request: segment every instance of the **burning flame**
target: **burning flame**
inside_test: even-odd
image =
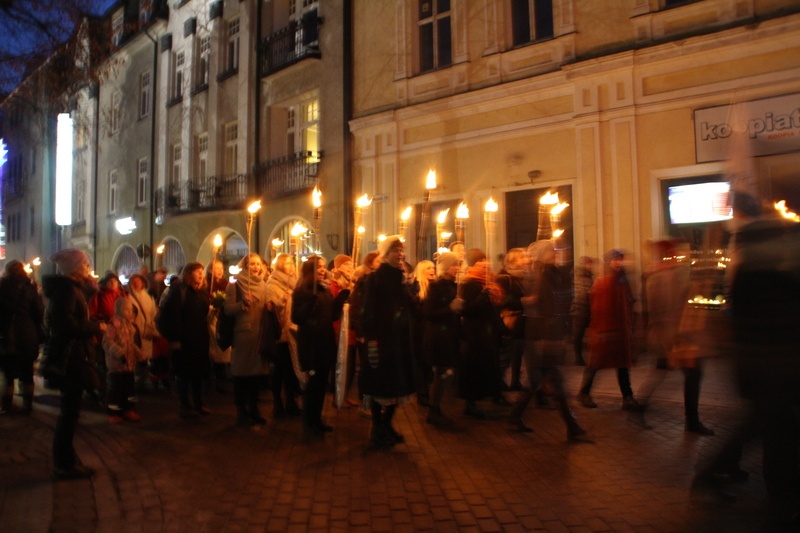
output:
[[[469,217],[469,210],[465,203],[461,202],[458,207],[456,211],[456,218],[459,219],[468,219]]]
[[[540,204],[547,205],[554,205],[559,203],[558,193],[551,193],[549,190],[545,195],[540,198]]]
[[[284,241],[283,240],[279,238],[276,238],[272,240],[271,243],[273,247],[277,248],[281,247],[284,243]]]
[[[41,265],[41,261],[39,257],[37,255],[32,261],[32,265],[35,266],[39,266]]]
[[[484,208],[485,212],[497,212],[498,210],[498,206],[497,202],[492,198],[494,197],[490,197],[487,201]]]
[[[438,212],[440,213],[437,217],[437,223],[439,224],[443,224],[446,222],[446,218],[450,210],[450,208]]]
[[[780,213],[782,217],[796,222],[800,222],[800,216],[794,212],[788,210],[785,199],[774,203],[774,208]]]
[[[216,234],[213,241],[213,244],[215,248],[220,248],[222,244],[222,238],[220,234]]]
[[[434,189],[437,187],[436,178],[436,171],[431,169],[429,171],[427,175],[426,182],[426,189],[430,189],[428,190]]]
[[[557,238],[561,236],[564,232],[566,230],[561,229],[557,229],[552,232],[552,236],[553,238]]]
[[[165,250],[165,245],[163,244],[159,246],[158,246],[156,250],[156,253],[159,254],[163,254],[163,253]]]
[[[290,233],[292,237],[297,237],[304,234],[308,231],[308,228],[304,226],[301,222],[297,221],[294,225],[291,230]]]
[[[386,240],[387,236],[384,234],[379,234],[377,237],[378,242],[381,242]]]
[[[254,214],[261,209],[261,200],[257,200],[253,202],[248,206],[247,210],[250,214]]]
[[[401,214],[400,219],[403,221],[408,221],[411,215],[412,211],[412,206],[407,206]]]
[[[359,235],[363,235],[365,232],[365,227],[363,226],[359,226],[357,229],[357,231]]]
[[[321,197],[322,197],[321,192],[318,187],[316,185],[312,193],[312,204],[314,208],[320,208],[322,204]]]
[[[452,235],[452,232],[444,231],[442,231],[441,234],[441,239],[445,241],[449,239]]]
[[[356,202],[356,205],[361,208],[367,207],[372,204],[372,200],[366,193],[359,197]]]
[[[558,215],[566,209],[569,205],[569,204],[570,203],[562,202],[554,206],[550,211],[552,215]]]

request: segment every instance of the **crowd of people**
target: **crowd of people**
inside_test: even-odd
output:
[[[634,298],[622,251],[612,249],[603,256],[601,272],[595,272],[592,258],[580,257],[574,272],[561,263],[551,240],[536,241],[527,248],[513,248],[503,255],[503,268],[495,274],[484,252],[458,244],[413,268],[406,260],[404,240],[398,235],[388,237],[357,266],[352,257],[340,253],[330,262],[315,254],[303,259],[298,271],[295,257],[280,253],[271,264],[257,254],[246,254],[238,263],[238,273],[228,278],[220,261],[187,264],[167,281],[165,270],[136,272],[123,287],[118,275],[109,271],[98,282],[91,274],[89,256],[77,249],[62,250],[50,258],[59,274],[43,278],[41,292],[19,261],[9,261],[0,282],[0,361],[4,378],[2,412],[31,412],[33,397],[33,371],[36,361],[47,386],[61,390],[61,409],[54,436],[53,449],[55,476],[64,480],[92,475],[75,457],[72,441],[84,393],[106,406],[109,424],[142,421],[135,407],[141,392],[176,385],[178,416],[189,419],[213,414],[206,402],[211,383],[220,391],[231,382],[237,427],[254,428],[269,423],[260,409],[262,391],[272,391],[272,419],[300,416],[307,437],[320,437],[335,429],[322,418],[327,393],[336,392],[336,407],[359,407],[371,420],[370,445],[388,449],[406,440],[392,423],[397,409],[412,399],[427,409],[426,423],[443,430],[456,426],[455,414],[443,411],[442,400],[448,388],[462,401],[463,417],[486,419],[485,400],[509,407],[505,420],[509,431],[532,432],[524,417],[530,403],[559,410],[569,442],[592,441],[573,411],[562,373],[568,342],[574,346],[575,364],[586,366],[575,404],[589,409],[598,407],[590,392],[597,370],[615,368],[621,394],[621,410],[643,412],[656,381],[646,380],[640,400],[634,397],[630,373],[634,358]],[[647,344],[662,368],[680,368],[685,376],[685,430],[706,437],[715,433],[700,421],[698,410],[702,367],[696,336],[699,327],[683,315],[689,289],[688,267],[679,261],[678,241],[664,238],[647,244],[651,261],[643,274],[642,295]],[[13,405],[14,381],[20,384],[22,408]]]

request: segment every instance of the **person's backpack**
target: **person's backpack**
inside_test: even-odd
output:
[[[224,308],[220,310],[216,326],[215,336],[217,344],[222,351],[226,350],[232,346],[233,342],[236,315],[229,315],[225,313]],[[241,289],[238,284],[235,284],[235,298],[234,302],[239,300],[241,296]]]

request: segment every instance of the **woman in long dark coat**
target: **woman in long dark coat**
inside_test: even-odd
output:
[[[14,380],[18,379],[23,398],[23,412],[27,413],[31,411],[34,391],[33,366],[39,352],[39,345],[43,338],[42,330],[43,318],[43,302],[34,285],[25,271],[22,262],[13,260],[6,264],[3,276],[0,280],[0,365],[5,376],[6,388],[2,397],[0,412],[11,412],[14,389]]]
[[[207,324],[207,317],[209,312],[210,296],[205,287],[203,267],[201,263],[193,262],[187,264],[182,271],[180,282],[171,285],[164,298],[161,308],[157,325],[162,335],[168,339],[172,353],[172,360],[180,401],[180,417],[185,418],[211,414],[210,410],[204,406],[202,392],[203,382],[209,371],[209,330]]]
[[[321,416],[329,375],[336,361],[337,346],[334,322],[340,317],[343,305],[349,296],[350,290],[342,290],[335,300],[328,288],[326,262],[322,257],[311,255],[301,267],[301,278],[292,296],[291,320],[298,326],[297,338],[301,369],[309,374],[309,379],[304,392],[303,412],[304,430],[310,434],[322,434],[334,429],[322,421]]]
[[[403,243],[399,235],[393,235],[381,242],[379,248],[382,264],[364,280],[358,335],[363,338],[367,349],[366,357],[361,360],[360,389],[370,407],[372,421],[371,442],[377,446],[391,446],[404,441],[404,437],[393,428],[392,421],[397,405],[407,402],[415,390],[413,370],[412,314],[414,305],[413,297],[405,276]]]
[[[462,317],[462,326],[464,334],[464,345],[461,364],[459,368],[459,396],[466,401],[464,415],[481,419],[486,417],[485,412],[477,406],[476,401],[487,397],[500,398],[499,351],[502,333],[504,328],[499,311],[502,300],[502,289],[492,280],[485,254],[477,249],[472,249],[467,252],[468,269],[461,288],[461,296],[463,300]]]

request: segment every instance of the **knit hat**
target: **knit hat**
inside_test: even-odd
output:
[[[439,255],[437,263],[437,275],[440,276],[444,274],[449,268],[460,263],[458,255],[454,253],[450,252],[445,252]]]
[[[386,237],[386,239],[378,243],[378,252],[382,258],[386,256],[391,249],[399,243],[402,247],[404,239],[401,235],[392,235]]]
[[[467,251],[465,256],[468,266],[474,266],[478,262],[482,261],[486,259],[486,254],[478,248],[472,248]]]
[[[344,254],[338,254],[333,261],[334,268],[338,269],[342,265],[348,262],[354,262],[351,256]]]
[[[56,265],[58,269],[63,275],[68,276],[75,272],[84,262],[90,263],[88,255],[84,251],[77,249],[64,249],[50,256],[48,260]]]
[[[115,279],[119,285],[121,285],[119,277],[115,272],[111,271],[107,271],[99,281],[99,286],[104,287],[111,279]]]

